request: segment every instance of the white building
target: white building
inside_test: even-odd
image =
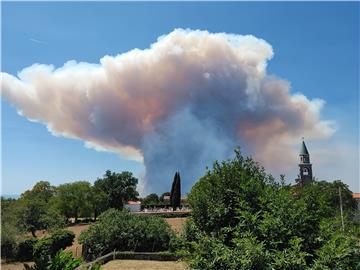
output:
[[[131,212],[140,212],[141,210],[141,202],[139,201],[128,201],[124,206],[124,208],[129,210]]]

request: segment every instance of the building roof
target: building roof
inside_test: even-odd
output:
[[[303,140],[300,151],[300,155],[309,155],[309,153],[306,146],[304,141]]]
[[[139,201],[129,201],[125,204],[130,205],[139,205],[142,203]]]
[[[353,193],[352,196],[352,198],[356,199],[360,199],[360,193]]]

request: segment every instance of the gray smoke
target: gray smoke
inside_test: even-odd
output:
[[[310,100],[300,93],[291,94],[289,82],[266,74],[267,61],[273,57],[272,47],[266,42],[253,36],[245,36],[222,33],[210,33],[206,31],[177,29],[167,35],[161,36],[149,49],[141,50],[137,49],[115,56],[104,56],[98,64],[68,62],[62,67],[56,69],[52,66],[35,64],[21,71],[17,77],[2,72],[2,95],[18,109],[19,113],[30,119],[43,122],[53,134],[83,140],[88,147],[115,152],[125,157],[143,161],[146,169],[145,180],[147,192],[167,192],[175,171],[180,170],[184,190],[188,191],[194,182],[215,159],[220,160],[231,156],[234,148],[239,145],[269,169],[283,168],[294,162],[295,153],[293,147],[303,135],[310,139],[329,137],[334,131],[331,121],[320,120],[320,111],[325,102],[319,99]]]

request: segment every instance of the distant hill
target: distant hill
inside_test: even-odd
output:
[[[3,194],[0,196],[6,199],[16,199],[20,198],[20,195],[18,194]]]

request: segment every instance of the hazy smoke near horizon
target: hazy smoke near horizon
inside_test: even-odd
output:
[[[297,153],[293,151],[293,144],[299,144],[300,137],[315,138],[327,138],[334,132],[331,121],[320,120],[320,111],[325,101],[318,99],[311,100],[301,94],[290,94],[289,82],[266,74],[266,65],[273,55],[272,47],[265,41],[256,37],[222,33],[210,33],[206,31],[177,29],[159,38],[149,49],[141,50],[137,49],[115,56],[103,56],[99,64],[79,63],[70,60],[57,70],[54,66],[35,64],[22,70],[17,77],[2,72],[2,96],[14,105],[23,116],[44,123],[54,135],[84,140],[87,147],[119,153],[124,157],[143,161],[146,169],[145,178],[146,191],[164,192],[170,188],[172,178],[176,170],[180,171],[184,191],[188,191],[194,182],[215,159],[219,160],[232,156],[233,150],[238,145],[269,169],[279,169],[292,165]]]

